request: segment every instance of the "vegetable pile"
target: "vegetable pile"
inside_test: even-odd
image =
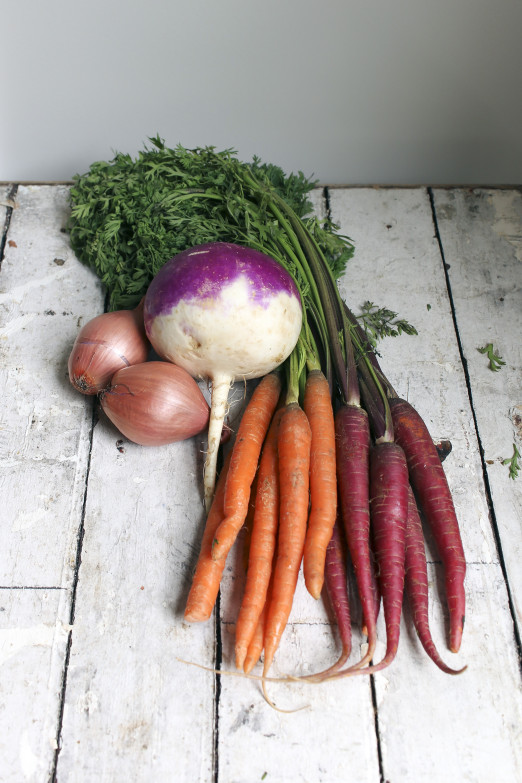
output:
[[[162,361],[144,361],[143,352],[118,349],[103,356],[117,355],[121,362],[103,374],[93,358],[110,339],[111,325],[103,338],[78,337],[69,364],[71,381],[83,393],[99,393],[106,413],[130,440],[153,445],[192,436],[208,426],[208,448],[203,485],[207,522],[185,612],[187,622],[205,621],[212,615],[227,557],[243,526],[248,529],[248,563],[245,587],[236,626],[236,668],[249,674],[263,655],[263,676],[266,680],[290,614],[301,567],[307,591],[317,600],[323,593],[333,609],[341,641],[341,656],[325,671],[306,677],[315,682],[379,671],[392,663],[398,649],[402,602],[406,591],[419,638],[428,655],[445,673],[458,673],[442,661],[431,637],[428,621],[428,582],[420,510],[432,531],[444,568],[449,620],[449,650],[460,649],[465,613],[465,558],[452,499],[438,453],[424,423],[410,403],[400,399],[380,367],[374,347],[379,333],[415,332],[412,326],[368,302],[359,320],[340,297],[336,282],[353,252],[353,244],[330,222],[311,218],[308,195],[315,184],[301,175],[286,177],[279,168],[260,163],[242,164],[231,151],[168,149],[159,138],[135,160],[119,154],[111,163],[97,163],[72,186],[71,242],[80,259],[94,268],[107,287],[110,309],[135,308],[130,344],[151,345]],[[219,452],[230,384],[237,380],[259,379],[226,455]],[[351,624],[347,569],[353,567],[368,646],[363,658],[351,664]],[[377,617],[382,603],[386,633],[385,657],[375,663]],[[213,396],[209,410],[194,379],[210,380]],[[97,366],[99,379],[88,377],[88,366]],[[163,376],[180,371],[176,384]]]

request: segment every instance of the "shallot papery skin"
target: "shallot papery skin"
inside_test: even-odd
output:
[[[119,369],[146,361],[150,347],[145,331],[143,320],[143,302],[134,310],[123,310],[104,313],[90,320],[80,331],[76,339],[68,361],[68,370],[71,383],[80,392],[87,395],[94,395],[107,387],[112,377]]]
[[[107,416],[122,434],[132,442],[146,446],[159,446],[187,439],[205,430],[208,424],[210,409],[196,381],[183,369],[169,362],[151,361],[121,369],[113,377],[109,388],[104,390],[100,395],[101,405]]]

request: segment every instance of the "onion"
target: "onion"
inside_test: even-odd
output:
[[[76,339],[68,361],[69,378],[73,386],[84,395],[95,395],[107,386],[115,372],[124,367],[145,362],[150,346],[145,333],[143,318],[143,299],[135,310],[114,311],[102,314],[89,321],[80,331]]]
[[[195,380],[183,369],[173,364],[160,361],[151,361],[123,368],[116,372],[109,387],[103,390],[100,395],[101,405],[107,416],[123,435],[131,441],[144,446],[159,446],[190,438],[206,428],[209,420],[209,406]]]

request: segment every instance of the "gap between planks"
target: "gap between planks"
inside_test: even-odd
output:
[[[94,431],[98,418],[98,413],[96,400],[92,400],[92,407],[91,426],[89,436],[89,446],[85,477],[80,524],[78,531],[75,566],[71,590],[69,621],[71,629],[68,633],[68,637],[62,679],[59,703],[56,737],[56,745],[49,783],[57,783],[58,779],[57,775],[61,745],[63,722],[69,665],[73,640],[76,599],[81,563],[81,559],[85,528],[85,513],[89,481]]]

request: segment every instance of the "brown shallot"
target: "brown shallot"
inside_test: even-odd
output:
[[[144,446],[159,446],[190,438],[208,427],[210,409],[196,381],[183,369],[169,362],[151,361],[124,368],[115,373],[109,387],[100,392],[100,400],[104,412],[121,433],[131,441]]]
[[[145,333],[143,318],[143,299],[135,310],[123,310],[104,313],[90,320],[80,331],[76,339],[68,361],[69,378],[73,386],[82,393],[88,395],[95,395],[107,386],[115,372],[122,368],[146,361],[150,345]]]

